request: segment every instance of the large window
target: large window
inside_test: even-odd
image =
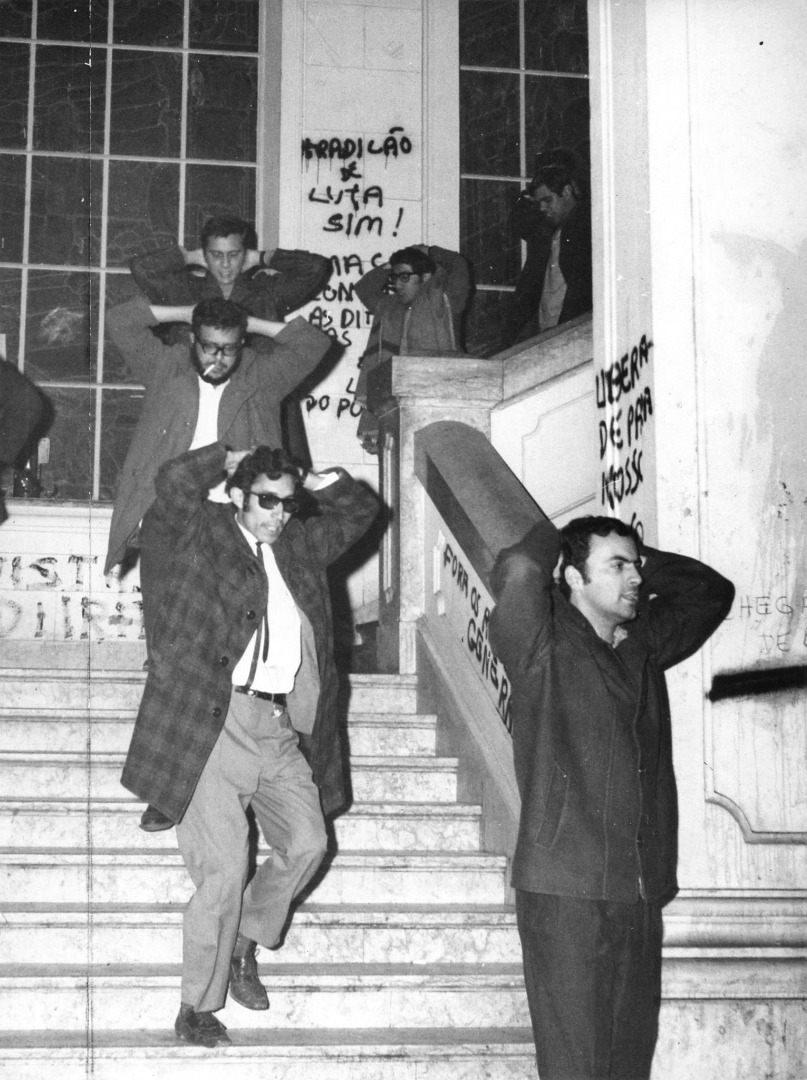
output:
[[[0,333],[6,336],[6,356],[41,386],[53,405],[49,462],[41,468],[42,496],[71,500],[111,500],[143,396],[114,347],[104,341],[104,309],[131,296],[134,288],[125,265],[133,254],[177,241],[196,248],[201,224],[210,214],[230,212],[254,220],[256,192],[259,32],[259,0],[0,0],[0,71],[4,72],[0,123]]]
[[[520,239],[511,233],[508,221],[511,208],[524,182],[532,176],[535,154],[561,145],[576,151],[588,172],[589,142],[588,46],[586,0],[460,0],[460,159],[461,251],[473,262],[477,289],[467,331],[469,351],[486,356],[500,347],[502,321],[522,265],[523,255]]]

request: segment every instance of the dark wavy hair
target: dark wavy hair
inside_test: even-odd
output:
[[[543,185],[559,196],[567,185],[571,187],[573,193],[578,200],[586,198],[588,186],[587,179],[584,174],[582,162],[574,152],[565,148],[559,147],[536,154],[534,166],[534,174],[530,185],[533,190]]]
[[[560,530],[561,544],[561,562],[559,572],[559,589],[568,600],[571,591],[565,577],[566,567],[573,567],[579,571],[585,581],[588,580],[585,565],[590,552],[592,535],[603,537],[613,534],[632,539],[636,545],[637,553],[641,551],[641,541],[636,531],[632,526],[612,517],[589,515],[572,520]]]
[[[264,475],[271,481],[279,480],[286,474],[295,480],[295,495],[301,485],[299,468],[283,448],[271,448],[262,444],[242,459],[232,475],[226,482],[226,489],[228,493],[233,486],[245,492],[250,491],[254,482],[259,476]]]
[[[241,305],[222,297],[214,297],[200,301],[194,308],[192,315],[192,331],[198,338],[200,327],[206,326],[221,330],[239,329],[242,337],[246,334],[248,312]]]
[[[394,252],[390,257],[389,261],[391,266],[398,264],[406,264],[410,266],[415,274],[435,273],[437,268],[436,264],[431,257],[416,247],[408,247]]]
[[[226,237],[234,234],[240,237],[245,248],[257,249],[257,238],[254,227],[249,221],[233,216],[221,216],[210,217],[202,227],[200,235],[200,245],[203,251],[207,248],[208,241],[213,238]]]

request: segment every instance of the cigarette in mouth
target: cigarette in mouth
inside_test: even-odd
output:
[[[205,375],[214,370],[216,366],[215,361],[204,368],[203,373]]]

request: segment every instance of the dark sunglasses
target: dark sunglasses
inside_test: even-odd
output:
[[[281,503],[284,512],[293,515],[299,511],[300,507],[300,502],[296,496],[292,496],[281,498],[271,493],[262,493],[251,490],[246,494],[252,495],[256,497],[259,505],[262,509],[269,510],[275,509]]]

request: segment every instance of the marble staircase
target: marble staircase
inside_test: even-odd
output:
[[[75,1080],[176,1080],[225,1077],[246,1080],[478,1080],[534,1080],[535,1068],[513,911],[507,904],[505,859],[481,851],[481,809],[457,801],[458,761],[436,753],[436,717],[417,714],[414,677],[351,675],[347,716],[355,805],[334,823],[334,851],[328,868],[295,914],[282,949],[259,952],[259,967],[272,999],[269,1013],[252,1013],[231,1002],[219,1013],[235,1045],[210,1051],[177,1042],[172,1027],[179,1000],[182,908],[191,888],[171,831],[147,835],[137,828],[141,808],[117,782],[145,676],[140,669],[55,666],[0,669],[0,1078]]]

